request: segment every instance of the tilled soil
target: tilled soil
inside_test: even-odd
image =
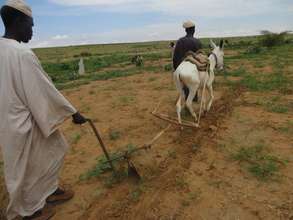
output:
[[[201,120],[201,128],[196,130],[188,129],[181,131],[178,127],[172,126],[165,135],[161,137],[149,151],[142,151],[132,157],[135,164],[147,169],[140,169],[143,180],[138,183],[129,178],[125,178],[117,184],[111,182],[111,173],[107,173],[98,178],[92,178],[85,180],[80,180],[80,175],[84,174],[96,164],[96,159],[103,154],[95,137],[88,125],[76,126],[69,121],[64,124],[62,129],[72,147],[66,158],[63,171],[61,175],[62,182],[71,186],[76,194],[73,200],[56,207],[57,213],[53,220],[73,219],[83,220],[106,219],[242,219],[289,219],[293,217],[293,200],[292,181],[293,176],[290,171],[292,167],[292,137],[277,130],[287,121],[293,119],[291,114],[269,113],[249,100],[255,96],[239,86],[233,90],[218,83],[215,89],[216,99],[211,111]],[[92,82],[91,84],[75,89],[65,91],[64,95],[86,116],[92,118],[99,129],[110,152],[114,152],[130,145],[139,146],[147,142],[169,124],[153,117],[150,113],[156,106],[161,101],[159,112],[163,112],[175,117],[176,113],[175,103],[177,94],[170,75],[166,74],[145,73],[144,74],[113,80]],[[288,160],[288,164],[280,170],[280,178],[276,181],[259,181],[246,170],[243,164],[231,159],[231,153],[241,144],[253,144],[263,140],[269,146],[272,153]],[[1,211],[6,205],[8,196],[3,195],[3,188],[0,181],[0,197],[6,198],[1,206]],[[118,138],[110,137],[113,132],[119,133]],[[192,120],[188,114],[184,114],[186,119]]]

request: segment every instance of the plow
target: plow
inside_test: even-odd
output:
[[[133,159],[133,155],[138,152],[145,151],[149,151],[153,146],[172,126],[183,127],[191,129],[198,129],[200,125],[183,119],[180,124],[175,117],[172,117],[166,114],[158,113],[158,109],[161,102],[160,102],[154,111],[150,113],[155,117],[168,123],[166,127],[158,132],[151,140],[144,144],[138,147],[120,152],[113,158],[111,158],[109,153],[107,149],[97,128],[91,119],[86,119],[92,129],[93,133],[94,133],[101,148],[106,159],[104,163],[109,165],[111,171],[116,175],[117,171],[114,165],[114,161],[122,161],[126,162],[127,166],[128,176],[133,177],[139,181],[143,175],[141,175],[143,168],[142,160],[135,164]]]
[[[134,177],[136,179],[141,179],[141,174],[140,176],[139,170],[134,164],[131,157],[133,156],[133,154],[138,152],[139,151],[145,151],[150,150],[155,142],[172,126],[170,124],[165,128],[162,130],[154,137],[148,142],[147,143],[135,148],[131,149],[131,151],[127,150],[120,152],[119,155],[114,158],[110,158],[110,155],[98,131],[98,130],[91,119],[87,119],[87,121],[91,127],[103,151],[104,155],[107,160],[104,162],[109,164],[110,168],[114,175],[116,174],[116,169],[113,162],[120,160],[124,160],[127,164],[128,170],[128,176]]]
[[[119,160],[123,160],[127,162],[128,170],[128,176],[133,176],[137,178],[135,179],[140,179],[141,177],[139,170],[132,160],[132,155],[137,152],[150,150],[154,144],[161,136],[165,134],[168,129],[173,125],[181,128],[182,131],[184,127],[191,129],[200,129],[200,122],[203,111],[204,100],[206,87],[207,83],[207,79],[205,79],[203,84],[201,101],[200,103],[199,116],[196,122],[192,122],[184,120],[178,121],[178,119],[170,116],[166,114],[158,113],[158,110],[162,100],[158,104],[154,110],[151,113],[153,116],[168,123],[168,126],[162,130],[157,134],[147,143],[133,149],[131,151],[127,150],[124,151],[114,158],[110,158],[109,154],[103,141],[96,127],[91,119],[87,119],[87,121],[90,125],[102,149],[106,159],[105,163],[108,163],[110,167],[115,175],[116,171],[113,162]],[[209,65],[206,67],[209,68]]]

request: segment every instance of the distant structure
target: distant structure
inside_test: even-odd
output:
[[[83,60],[83,58],[80,58],[79,65],[79,70],[78,71],[79,75],[84,75],[85,73],[85,68]]]

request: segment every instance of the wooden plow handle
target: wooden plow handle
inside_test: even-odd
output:
[[[98,131],[91,119],[86,119],[87,121],[90,125],[97,138],[104,153],[104,154],[106,157],[110,165],[112,170],[115,171],[115,169],[111,159],[110,158],[110,157],[107,151],[103,141],[102,140],[101,136],[100,136]]]

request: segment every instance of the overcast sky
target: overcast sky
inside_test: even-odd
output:
[[[277,32],[288,30],[293,30],[293,0],[189,0],[80,0],[29,0],[25,1],[32,7],[35,22],[34,33],[34,37],[30,45],[32,47],[44,47],[83,44],[108,43],[148,41],[167,40],[174,40],[184,35],[184,30],[182,26],[183,21],[188,20],[193,20],[196,24],[197,37],[211,37],[251,35],[258,34],[260,30],[269,30]],[[3,33],[4,29],[2,22],[0,28],[0,32]],[[0,5],[4,4],[6,0],[0,0]]]

